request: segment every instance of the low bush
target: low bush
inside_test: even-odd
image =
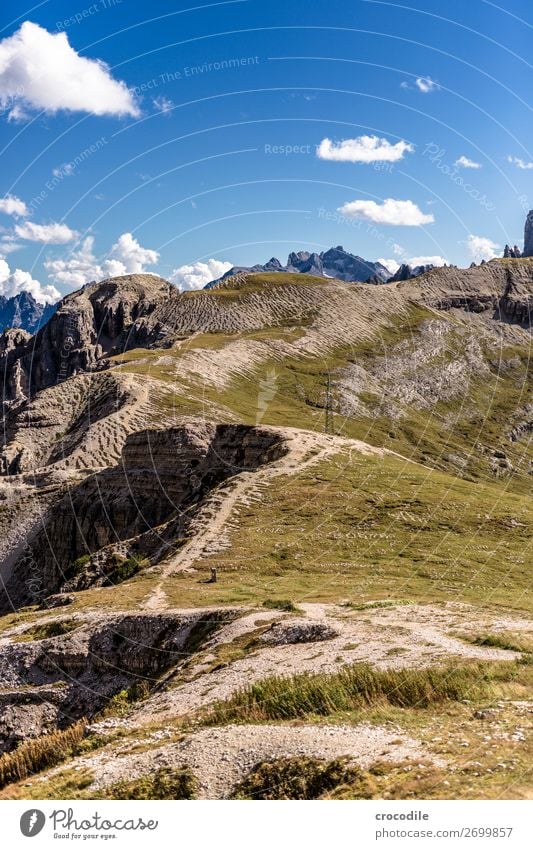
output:
[[[162,768],[153,773],[128,781],[122,781],[106,787],[92,798],[119,800],[190,800],[195,798],[197,789],[196,779],[190,770],[186,766],[179,769]]]
[[[270,609],[281,610],[287,612],[292,612],[296,613],[300,611],[295,604],[290,600],[284,600],[266,599],[263,603],[263,607]]]
[[[345,798],[372,798],[375,788],[375,783],[370,776],[344,758],[327,761],[309,757],[296,757],[279,759],[258,764],[252,771],[234,790],[232,795],[232,799],[287,800],[314,800],[335,797],[336,793]]]

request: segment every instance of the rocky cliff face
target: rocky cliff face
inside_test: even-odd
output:
[[[9,351],[0,352],[0,371],[6,378],[6,389],[3,396],[3,402],[15,400],[21,392],[25,395],[32,394],[82,371],[90,371],[100,367],[104,358],[140,344],[146,344],[158,337],[156,327],[146,331],[145,321],[159,304],[171,297],[173,290],[167,282],[153,275],[142,274],[115,278],[90,285],[66,297],[59,303],[56,313],[31,341],[24,345],[11,346]]]
[[[9,751],[22,741],[68,725],[82,716],[90,717],[116,693],[142,681],[149,687],[151,682],[164,671],[183,661],[191,648],[195,647],[223,622],[231,620],[236,614],[232,611],[199,611],[178,615],[132,615],[104,617],[88,625],[74,619],[62,618],[66,633],[58,636],[5,645],[0,650],[0,676],[4,688],[0,696],[0,751]],[[32,636],[31,627],[27,633]]]

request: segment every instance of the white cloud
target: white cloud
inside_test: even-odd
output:
[[[410,200],[405,201],[389,198],[380,203],[369,200],[358,200],[346,203],[336,211],[348,217],[370,221],[380,224],[411,226],[420,226],[434,221],[434,215],[423,213],[415,203]]]
[[[455,166],[456,166],[468,169],[478,169],[482,167],[480,163],[474,161],[463,155],[462,155],[454,162]]]
[[[439,85],[433,80],[429,77],[420,77],[415,80],[415,84],[420,91],[425,94],[433,91],[438,89]]]
[[[169,115],[172,110],[174,106],[174,102],[170,99],[163,96],[159,96],[153,99],[153,104],[157,111],[166,115]]]
[[[353,139],[348,139],[335,143],[328,138],[323,139],[317,149],[317,156],[322,159],[336,161],[369,163],[381,161],[395,162],[401,159],[405,153],[414,151],[413,145],[402,140],[392,145],[387,139],[376,136],[364,135]]]
[[[402,258],[402,262],[408,265],[412,268],[425,265],[431,265],[438,267],[445,265],[447,261],[442,257],[437,255],[435,256],[416,256],[408,258]],[[383,265],[393,274],[400,268],[400,264],[394,259],[379,259],[378,261]]]
[[[518,157],[508,155],[507,160],[521,170],[529,170],[533,169],[533,162],[529,161],[525,161]]]
[[[383,265],[389,271],[391,275],[395,274],[398,269],[399,269],[400,265],[395,259],[389,259],[381,258],[376,261]]]
[[[101,265],[93,253],[94,237],[88,236],[83,241],[79,251],[74,251],[66,258],[47,260],[44,264],[49,273],[49,277],[74,288],[79,288],[89,282],[102,279],[105,275]]]
[[[118,276],[126,274],[141,273],[145,271],[144,265],[153,265],[158,261],[159,255],[157,251],[150,249],[143,248],[130,232],[126,232],[121,235],[111,249],[108,258],[104,264],[104,269],[109,276]]]
[[[4,240],[0,241],[0,258],[7,254],[12,253],[19,250],[23,247],[20,243],[18,243],[13,240],[9,240],[7,235]]]
[[[169,280],[183,290],[201,289],[208,283],[219,278],[233,267],[232,263],[213,259],[210,259],[206,262],[198,262],[188,265],[184,265],[174,270]]]
[[[45,265],[51,279],[74,288],[78,288],[90,282],[132,273],[144,273],[144,266],[156,263],[160,255],[156,251],[143,248],[133,237],[131,233],[123,233],[110,250],[107,260],[100,260],[94,253],[94,236],[88,236],[84,239],[80,247],[64,257],[46,260]]]
[[[15,196],[7,195],[4,198],[0,199],[0,212],[9,215],[13,215],[17,217],[22,217],[28,215],[29,211],[24,201]]]
[[[61,165],[54,168],[52,173],[54,177],[58,178],[62,178],[71,176],[74,174],[75,168],[73,163],[65,163]]]
[[[415,256],[410,258],[405,261],[413,268],[424,265],[432,265],[436,267],[440,267],[446,265],[448,260],[438,255],[431,256]]]
[[[31,274],[18,268],[12,271],[7,263],[4,259],[0,259],[0,295],[9,298],[19,294],[24,291],[32,294],[36,301],[45,304],[52,304],[60,298],[60,292],[53,286],[47,285],[43,286],[40,282],[32,278]]]
[[[482,260],[488,260],[494,257],[500,246],[488,238],[470,234],[467,239],[466,244],[473,261],[479,262]]]
[[[62,110],[86,112],[95,115],[137,116],[140,112],[132,94],[123,82],[113,79],[109,67],[101,60],[82,57],[70,45],[65,32],[53,34],[36,24],[26,20],[16,33],[0,41],[0,105],[9,109],[8,120],[24,120],[32,110],[43,110],[52,114]]]
[[[64,244],[70,242],[78,236],[78,233],[70,228],[65,224],[54,222],[44,225],[37,224],[26,220],[23,224],[15,226],[15,233],[17,237],[31,241],[52,244]]]

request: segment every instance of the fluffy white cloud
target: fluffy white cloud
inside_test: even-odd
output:
[[[52,260],[48,260],[44,263],[50,278],[67,285],[78,288],[94,280],[99,280],[105,276],[101,265],[93,253],[94,237],[88,236],[83,241],[79,250],[72,252],[68,257]]]
[[[415,80],[415,84],[418,89],[423,93],[429,93],[439,88],[438,84],[428,76],[429,77],[420,77]]]
[[[157,262],[159,256],[157,252],[152,250],[143,248],[133,237],[131,233],[123,233],[112,248],[107,259],[101,260],[94,253],[94,236],[88,236],[84,239],[80,247],[70,253],[65,257],[45,261],[45,267],[49,273],[50,279],[74,288],[78,288],[90,282],[131,273],[144,273],[144,266]]]
[[[317,149],[317,156],[322,159],[336,161],[369,163],[382,161],[394,162],[402,159],[405,153],[414,151],[413,145],[402,140],[392,145],[387,139],[376,136],[364,135],[353,139],[348,139],[335,143],[327,138],[323,139]]]
[[[456,166],[468,169],[478,169],[482,167],[481,164],[462,155],[454,162],[455,166]]]
[[[22,217],[28,215],[29,213],[28,209],[24,201],[15,196],[8,195],[1,199],[0,200],[0,212],[18,217]]]
[[[0,105],[9,109],[8,118],[12,120],[25,119],[32,110],[44,110],[52,114],[60,110],[81,111],[96,115],[139,115],[139,110],[133,96],[124,83],[113,79],[109,67],[102,61],[82,57],[70,46],[66,33],[52,34],[35,23],[26,20],[16,33],[0,41]]]
[[[336,211],[348,217],[370,221],[380,224],[411,226],[420,226],[434,221],[434,216],[430,214],[424,214],[415,203],[410,200],[397,200],[389,198],[380,203],[369,200],[358,200],[346,203]]]
[[[12,271],[7,263],[4,259],[0,259],[0,295],[10,298],[23,292],[30,292],[37,302],[45,304],[52,304],[60,298],[60,293],[54,286],[48,285],[43,286],[38,280],[33,279],[30,273],[17,268]]]
[[[414,268],[424,265],[431,265],[438,267],[445,265],[447,261],[442,257],[437,255],[435,256],[415,256],[407,258],[402,258],[402,262]],[[400,265],[395,259],[379,259],[378,261],[383,265],[393,274],[399,269]]]
[[[219,278],[233,267],[232,263],[221,261],[214,259],[210,259],[206,262],[198,262],[188,265],[184,265],[174,270],[169,280],[183,290],[201,289],[208,283]]]
[[[389,259],[381,258],[376,261],[385,266],[392,276],[395,272],[399,269],[400,265],[395,259]]]
[[[27,221],[22,224],[15,225],[15,233],[17,237],[30,241],[51,244],[65,244],[71,241],[77,237],[78,233],[70,228],[65,224],[54,222],[44,225],[37,224],[30,221]]]
[[[438,255],[431,256],[417,256],[411,257],[405,261],[413,268],[424,265],[432,265],[438,267],[443,266],[448,263],[446,259]]]
[[[493,242],[490,238],[478,236],[470,234],[466,240],[467,247],[472,258],[475,262],[479,262],[482,260],[488,260],[494,257],[499,249],[499,245]]]
[[[514,165],[521,170],[529,170],[533,169],[533,162],[529,161],[525,161],[519,157],[508,155],[507,159],[510,163]]]
[[[144,266],[154,264],[159,260],[159,255],[157,251],[150,249],[143,248],[130,232],[126,232],[121,235],[110,251],[108,258],[104,265],[107,274],[111,276],[117,276],[124,274],[143,273],[145,270]]]

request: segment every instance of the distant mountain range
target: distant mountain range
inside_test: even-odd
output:
[[[9,298],[0,295],[0,332],[8,328],[22,329],[32,334],[38,330],[55,313],[57,305],[49,305],[38,303],[30,292],[22,292],[17,295]]]

